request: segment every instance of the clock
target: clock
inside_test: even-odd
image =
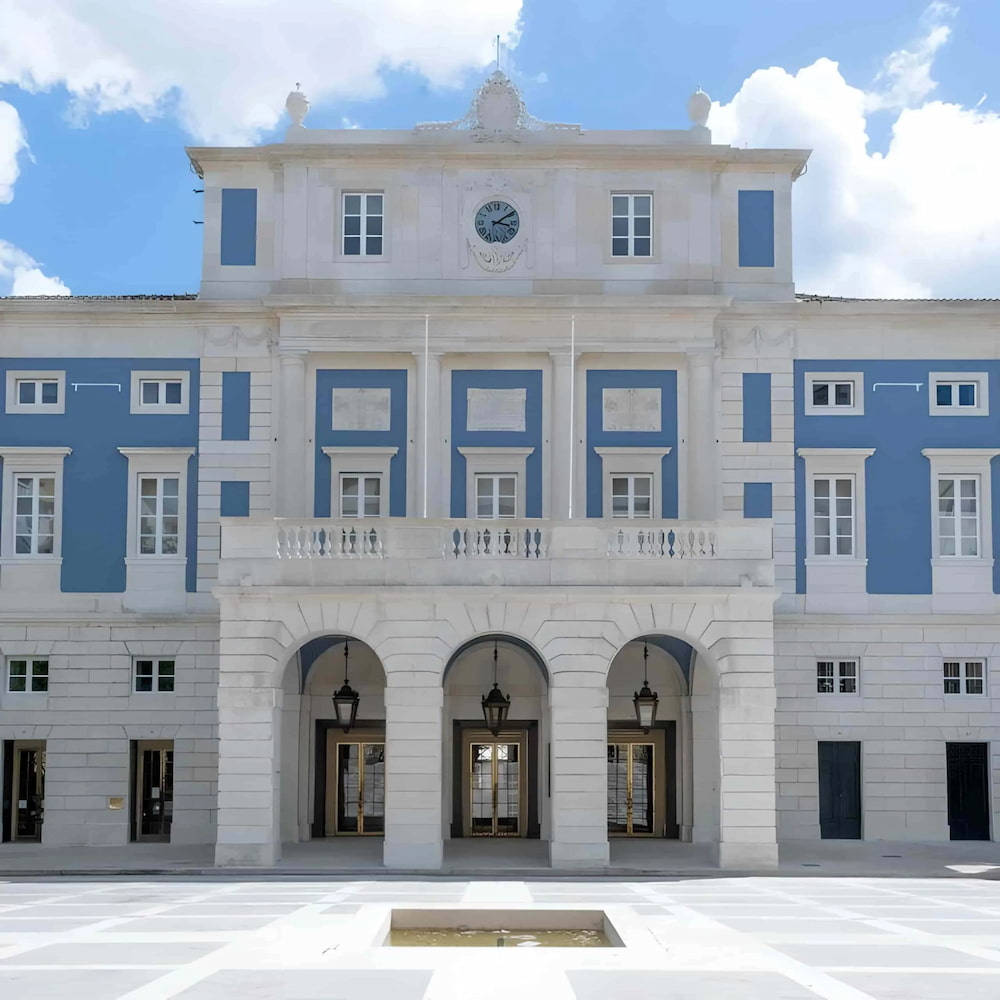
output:
[[[496,200],[487,202],[480,207],[476,213],[474,222],[476,230],[481,239],[488,243],[507,243],[517,235],[520,223],[518,211],[507,202]]]

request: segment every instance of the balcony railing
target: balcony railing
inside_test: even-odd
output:
[[[560,521],[533,519],[503,521],[392,518],[363,520],[223,518],[220,584],[299,585],[355,584],[412,585],[654,584],[659,585],[738,585],[746,575],[758,586],[773,583],[771,528],[768,520],[727,520],[715,522],[622,521],[591,519]]]

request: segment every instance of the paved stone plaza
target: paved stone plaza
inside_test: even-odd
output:
[[[0,883],[0,996],[5,1000],[162,1000],[166,998],[328,1000],[444,1000],[448,998],[543,997],[547,1000],[807,1000],[991,1000],[1000,995],[1000,883],[986,879],[719,878],[645,882],[283,881],[188,880],[120,881],[23,880]],[[624,932],[627,948],[602,950],[396,949],[372,947],[369,930],[394,906],[602,907]]]

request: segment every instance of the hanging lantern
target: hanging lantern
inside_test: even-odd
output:
[[[332,698],[337,721],[346,734],[354,724],[357,716],[360,698],[359,693],[349,685],[348,676],[349,648],[348,640],[345,636],[344,651],[344,666],[345,674],[343,686],[334,694]]]
[[[643,732],[649,732],[655,723],[658,700],[658,695],[649,688],[648,681],[648,643],[644,642],[643,658],[644,662],[644,682],[642,688],[634,694],[633,703],[637,721]]]
[[[482,707],[487,727],[493,735],[497,736],[507,720],[510,704],[510,696],[505,697],[499,689],[497,678],[498,656],[497,642],[495,639],[493,652],[494,680],[493,687],[489,694],[482,698]]]

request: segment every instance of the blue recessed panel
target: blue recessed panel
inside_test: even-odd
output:
[[[256,261],[257,195],[257,190],[253,188],[226,188],[221,190],[221,224],[220,261],[221,265],[244,266],[254,266]]]
[[[770,518],[773,512],[772,483],[744,483],[744,494],[743,517],[748,518]]]
[[[670,452],[661,461],[661,511],[663,519],[678,517],[677,434],[677,371],[621,370],[587,370],[586,406],[587,450],[586,455],[587,517],[605,517],[603,509],[603,461],[594,448],[602,447],[670,448]],[[660,388],[660,431],[604,431],[603,391],[607,388]]]
[[[222,378],[222,415],[221,436],[222,440],[250,440],[250,400],[251,376],[249,372],[224,372]]]
[[[743,373],[743,442],[770,442],[772,438],[771,421],[771,375],[767,373]]]
[[[774,192],[769,190],[740,190],[738,194],[738,251],[740,267],[774,267]]]
[[[64,460],[61,588],[63,592],[120,593],[126,588],[126,539],[128,460],[118,452],[118,447],[155,447],[198,448],[199,365],[194,359],[86,359],[19,358],[0,361],[0,445],[23,447],[70,447],[73,452]],[[63,414],[6,414],[6,370],[65,370],[66,401]],[[180,414],[132,414],[130,404],[131,371],[189,371],[189,412]],[[187,591],[195,590],[197,570],[197,455],[188,460],[187,525]]]
[[[795,362],[795,447],[876,449],[865,465],[867,588],[871,594],[931,594],[932,523],[930,461],[920,453],[926,448],[997,448],[1000,441],[1000,411],[994,410],[989,416],[970,420],[960,415],[931,415],[928,396],[930,372],[982,370],[996,386],[1000,365],[997,361],[946,361],[934,360],[862,361],[840,359]],[[804,372],[863,372],[865,389],[864,414],[846,418],[834,415],[805,415]],[[805,592],[806,503],[804,461],[796,458],[796,514],[797,592]],[[1000,592],[1000,531],[994,531],[994,592]],[[994,486],[992,524],[1000,524],[1000,496]],[[994,460],[992,472],[995,483],[999,472]]]
[[[542,372],[537,370],[457,370],[452,373],[451,517],[475,516],[467,513],[466,460],[457,449],[461,447],[494,447],[501,448],[526,447],[535,449],[526,459],[525,512],[526,517],[541,517],[543,506]],[[469,388],[496,389],[525,389],[525,431],[468,431],[468,392]]]
[[[250,481],[228,481],[221,483],[220,508],[220,515],[224,517],[248,517],[250,512]]]
[[[329,458],[321,452],[324,446],[351,446],[396,447],[398,452],[390,459],[389,516],[406,517],[407,479],[407,371],[397,369],[322,369],[316,372],[316,407],[314,517],[327,517],[331,516],[331,466]],[[333,431],[333,392],[334,388],[388,388],[390,392],[390,428],[383,431]]]

